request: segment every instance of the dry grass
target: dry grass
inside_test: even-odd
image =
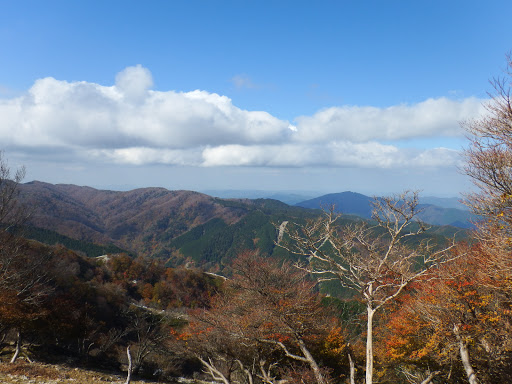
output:
[[[68,367],[60,365],[53,365],[34,363],[19,362],[14,364],[4,363],[0,363],[0,383],[9,384],[72,384],[102,384],[111,383],[122,384],[126,382],[126,377],[119,375]],[[148,384],[152,382],[132,380],[132,384]]]

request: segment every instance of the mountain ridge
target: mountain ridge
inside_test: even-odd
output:
[[[215,201],[212,197],[192,191],[170,191],[163,188],[143,188],[125,192],[97,190],[93,188],[64,184],[52,184],[41,182],[33,182],[20,185],[20,201],[31,208],[32,212],[29,224],[42,228],[54,230],[69,237],[101,243],[112,242],[120,247],[146,254],[148,250],[140,246],[133,247],[132,242],[141,243],[151,241],[140,237],[137,232],[146,233],[152,231],[158,233],[171,228],[175,235],[183,234],[193,226],[205,223],[214,217],[220,217],[229,224],[238,221],[243,213],[239,208],[227,208]]]
[[[348,191],[328,194],[294,204],[297,206],[313,209],[326,209],[333,206],[336,212],[347,214],[353,214],[368,219],[372,217],[372,208],[371,204],[373,198],[359,193]],[[448,225],[468,229],[473,227],[472,223],[478,220],[477,216],[466,210],[455,208],[449,208],[427,203],[422,203],[421,197],[420,199],[418,219],[433,225]],[[428,197],[426,201],[441,201],[445,200],[446,206],[450,206],[453,202],[449,203],[445,199],[432,197]]]
[[[213,271],[229,264],[229,260],[240,252],[250,249],[260,249],[263,254],[273,255],[281,251],[275,247],[276,228],[274,224],[289,220],[300,222],[318,217],[321,211],[287,204],[274,199],[223,199],[192,191],[172,191],[162,188],[141,188],[129,191],[109,191],[67,184],[53,184],[36,181],[20,185],[20,202],[32,210],[29,225],[52,231],[69,238],[92,243],[106,245],[112,244],[135,255],[162,258],[171,266],[192,264]],[[448,232],[450,237],[456,232],[456,228],[435,228],[440,234]],[[360,219],[345,212],[341,222],[349,222]],[[360,195],[360,208],[364,208],[367,197]]]

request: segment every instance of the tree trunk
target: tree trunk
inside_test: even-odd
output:
[[[365,384],[373,384],[373,317],[375,312],[370,303],[367,303],[367,329],[366,352],[366,379]]]
[[[304,357],[307,359],[308,363],[313,371],[315,377],[318,384],[326,384],[326,382],[322,374],[318,365],[309,351],[306,346],[303,340],[299,338],[298,340],[299,346]]]
[[[454,325],[454,329],[453,330],[459,344],[460,355],[468,380],[470,384],[479,384],[475,373],[471,365],[469,357],[469,352],[466,344],[460,335],[458,325]]]
[[[14,363],[16,361],[20,354],[21,350],[22,339],[20,330],[18,330],[17,333],[16,345],[14,354],[11,359],[10,362],[10,363]]]
[[[352,357],[352,354],[349,348],[348,352],[348,354],[350,373],[350,384],[355,384],[355,365],[354,361]],[[350,349],[350,346],[348,346],[349,347]]]
[[[212,378],[214,380],[217,382],[221,382],[225,384],[231,384],[230,381],[220,370],[216,368],[211,360],[212,359],[205,360],[199,356],[196,357],[201,361],[201,362],[206,369],[205,373],[209,374]]]
[[[248,382],[248,384],[253,384],[253,381],[252,372],[247,369],[240,360],[237,359],[236,362],[237,362],[239,366],[241,371],[246,375]],[[261,363],[260,361],[260,365],[261,367]]]
[[[132,368],[132,358],[130,350],[130,346],[128,346],[126,351],[128,360],[128,361],[127,380],[126,380],[125,384],[130,384],[131,380]]]
[[[259,363],[260,370],[261,374],[261,376],[260,376],[264,384],[274,384],[274,380],[271,376],[271,369],[272,365],[270,365],[268,370],[265,369],[265,363],[267,363],[263,360],[260,360]]]
[[[442,372],[440,371],[435,371],[431,373],[430,373],[428,377],[420,383],[423,384],[430,384],[436,375],[440,374]]]

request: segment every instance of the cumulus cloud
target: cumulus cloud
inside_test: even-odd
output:
[[[149,88],[153,85],[153,79],[150,71],[140,65],[133,67],[128,67],[116,75],[116,87],[128,100],[136,102],[143,100],[144,97]]]
[[[167,148],[186,148],[205,145],[264,143],[283,140],[289,132],[289,123],[276,118],[264,111],[247,111],[236,107],[228,97],[204,91],[180,92],[171,91],[163,92],[148,90],[152,83],[151,75],[147,69],[138,66],[128,68],[118,74],[115,85],[110,87],[86,82],[69,82],[48,78],[38,80],[24,96],[13,99],[0,100],[0,137],[5,144],[36,146],[74,146],[110,148],[141,146]]]
[[[430,99],[414,105],[401,105],[384,108],[351,106],[333,107],[322,110],[311,116],[301,116],[296,119],[299,133],[295,139],[306,142],[320,142],[328,140],[349,140],[355,142],[364,142],[370,140],[394,140],[423,137],[442,136],[461,136],[463,132],[458,124],[462,120],[475,117],[483,113],[482,100],[475,98],[470,98],[459,101],[444,98]]]
[[[114,85],[108,86],[82,81],[70,82],[49,78],[38,79],[25,94],[17,97],[0,99],[0,141],[5,145],[33,152],[64,151],[101,161],[132,165],[155,164],[206,166],[235,166],[288,167],[319,166],[352,167],[422,167],[451,165],[458,161],[458,152],[440,147],[426,150],[404,149],[392,144],[394,140],[415,138],[461,136],[459,121],[482,113],[482,100],[471,98],[457,101],[444,98],[432,99],[413,105],[400,105],[387,108],[341,106],[322,110],[311,116],[300,116],[292,123],[279,119],[264,111],[248,111],[235,106],[229,97],[201,90],[188,92],[152,90],[153,80],[150,70],[139,65],[122,70],[116,77]],[[247,85],[246,79],[240,78],[241,85]]]

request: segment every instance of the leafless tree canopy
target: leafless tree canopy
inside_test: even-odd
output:
[[[337,222],[341,216],[332,209],[326,211],[323,217],[314,221],[308,221],[305,225],[291,224],[287,226],[289,241],[282,241],[279,245],[294,254],[301,256],[303,261],[298,263],[298,267],[318,276],[320,281],[336,279],[344,286],[361,294],[377,309],[391,300],[410,282],[445,260],[451,244],[446,247],[439,248],[436,244],[426,241],[418,241],[412,244],[407,241],[425,232],[429,228],[415,218],[420,211],[418,205],[418,192],[407,192],[392,197],[376,198],[373,203],[373,225],[365,221],[346,226],[339,226]]]
[[[18,202],[18,198],[19,190],[18,186],[25,176],[25,167],[18,168],[13,175],[7,161],[4,157],[2,152],[0,150],[0,225],[7,229],[9,227],[23,223],[26,218],[26,211],[22,209]]]
[[[9,165],[0,151],[0,291],[0,306],[5,324],[1,326],[17,330],[17,340],[15,353],[11,361],[14,362],[20,353],[22,338],[22,330],[26,325],[42,316],[43,312],[39,306],[51,291],[48,281],[48,270],[44,267],[50,255],[36,255],[30,248],[26,240],[18,236],[15,230],[25,223],[28,217],[26,209],[18,203],[19,185],[25,174],[25,168],[20,168],[12,175]]]
[[[347,226],[338,226],[337,222],[340,216],[332,208],[319,219],[302,224],[288,224],[286,228],[288,241],[281,240],[280,246],[301,257],[296,266],[315,275],[321,280],[338,280],[343,287],[351,289],[365,302],[367,309],[366,374],[366,383],[371,384],[373,379],[373,318],[376,311],[396,298],[412,281],[426,275],[433,269],[450,259],[449,250],[453,247],[453,243],[441,248],[427,241],[412,243],[408,241],[426,231],[427,227],[416,219],[419,212],[418,191],[406,192],[391,197],[375,198],[373,204],[373,224],[363,221]]]
[[[484,215],[489,218],[508,222],[512,205],[512,106],[511,102],[512,68],[512,57],[507,55],[507,69],[504,76],[490,81],[494,91],[488,95],[492,98],[486,105],[487,114],[479,119],[464,122],[463,127],[467,131],[470,144],[465,151],[466,163],[464,170],[472,179],[479,192],[468,196],[469,204],[476,213]]]
[[[330,382],[311,349],[336,326],[337,320],[329,316],[329,311],[320,303],[320,297],[313,291],[314,283],[309,280],[306,273],[295,268],[288,263],[265,259],[255,252],[247,252],[240,255],[233,263],[234,276],[226,281],[225,292],[217,297],[209,310],[198,310],[191,313],[192,319],[189,329],[191,335],[186,339],[188,347],[192,346],[196,357],[202,362],[205,372],[213,379],[226,384],[233,383],[255,383],[277,384],[287,374],[280,371],[280,365],[291,367],[311,376],[309,383],[326,384]]]

